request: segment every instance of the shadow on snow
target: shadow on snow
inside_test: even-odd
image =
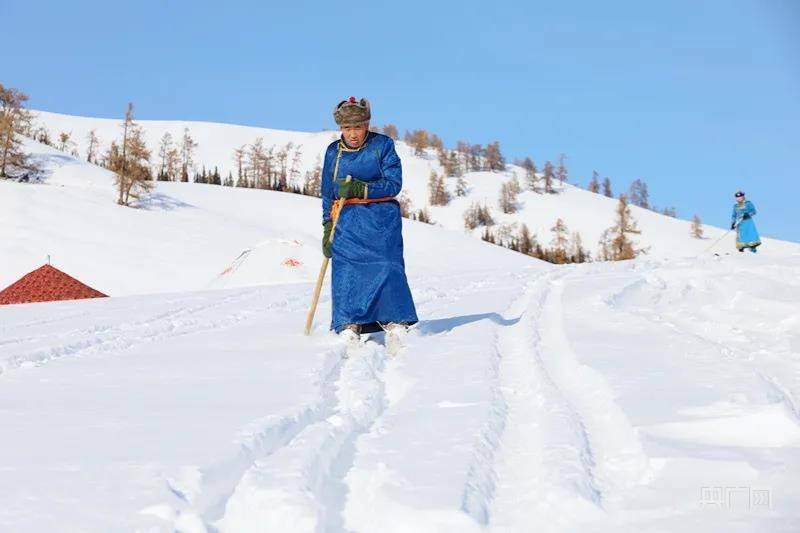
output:
[[[499,314],[494,311],[489,313],[485,313],[457,316],[445,318],[429,320],[421,320],[417,328],[421,335],[426,336],[449,332],[454,329],[465,325],[483,320],[489,320],[501,326],[510,326],[519,322],[520,317],[509,319],[504,318]]]

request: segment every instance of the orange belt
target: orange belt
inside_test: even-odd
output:
[[[333,204],[331,208],[331,219],[334,220],[338,219],[341,209],[347,205],[353,205],[377,203],[383,202],[396,201],[396,197],[380,197],[378,198],[365,199],[363,198],[349,198],[344,200],[344,202],[336,201]]]

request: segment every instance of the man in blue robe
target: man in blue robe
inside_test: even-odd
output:
[[[336,105],[334,117],[342,132],[341,138],[329,145],[325,154],[321,180],[323,235],[323,253],[332,260],[332,312],[331,329],[351,338],[383,329],[390,333],[399,333],[418,321],[404,267],[401,212],[396,198],[402,187],[401,162],[390,137],[369,131],[370,106],[367,100],[351,98]],[[340,198],[346,199],[340,211],[336,205]]]
[[[742,253],[746,247],[752,253],[757,252],[757,248],[761,243],[760,238],[753,219],[756,213],[753,203],[745,199],[745,194],[741,191],[736,191],[735,196],[736,202],[733,207],[731,229],[737,228],[736,248]]]

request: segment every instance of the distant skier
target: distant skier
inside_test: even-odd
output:
[[[404,266],[401,213],[396,197],[402,189],[401,162],[390,137],[369,131],[371,112],[369,102],[363,98],[359,101],[352,97],[335,106],[334,118],[342,133],[341,138],[329,145],[325,154],[321,180],[323,235],[323,253],[332,260],[332,313],[331,328],[351,341],[360,338],[360,334],[386,330],[391,336],[398,337],[418,321]],[[332,219],[336,217],[334,201],[340,198],[347,198],[340,212],[331,241]]]
[[[737,228],[736,248],[742,253],[746,247],[752,253],[757,252],[757,248],[761,243],[760,238],[752,217],[756,214],[756,210],[752,202],[746,200],[744,192],[738,190],[735,194],[736,202],[733,207],[731,229]]]

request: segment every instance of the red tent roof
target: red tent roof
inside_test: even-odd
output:
[[[88,286],[52,266],[47,264],[27,274],[17,281],[0,292],[0,305],[23,303],[68,300],[105,297],[108,296]]]

